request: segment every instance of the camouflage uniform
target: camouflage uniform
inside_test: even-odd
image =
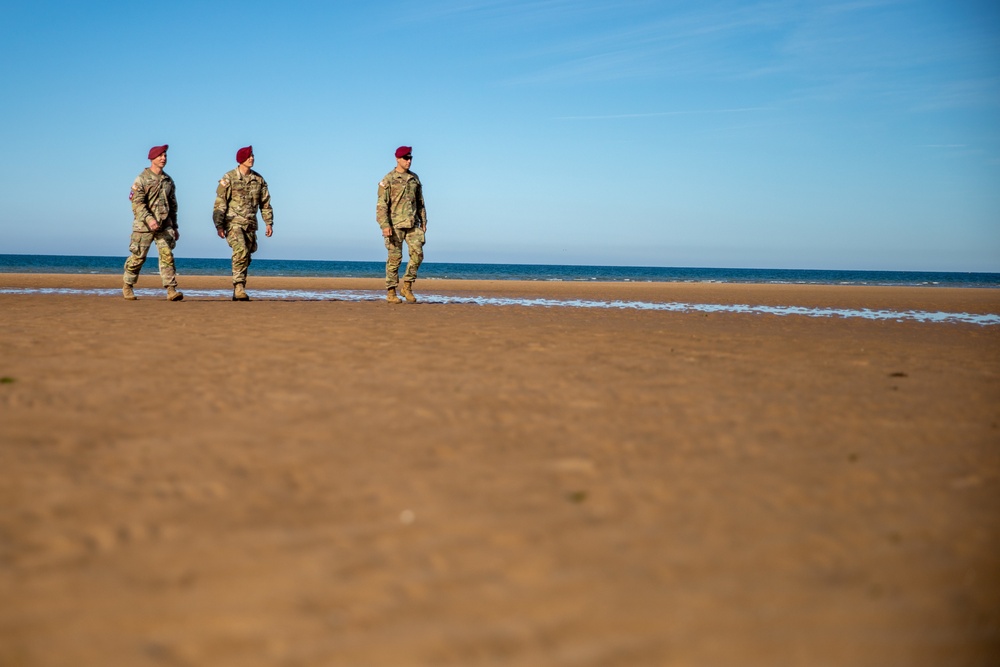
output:
[[[257,214],[258,208],[266,225],[273,225],[273,213],[267,184],[261,175],[251,169],[246,175],[242,174],[238,167],[225,174],[219,183],[213,213],[213,220],[216,228],[224,233],[233,252],[232,257],[233,285],[245,284],[253,253],[258,249],[256,232],[258,228]]]
[[[405,240],[408,247],[408,266],[403,278],[404,283],[411,283],[416,280],[418,269],[423,259],[423,249],[427,219],[420,180],[416,174],[410,171],[402,172],[392,170],[378,183],[376,218],[381,229],[391,228],[391,234],[384,239],[388,254],[386,266],[386,288],[391,289],[397,287],[399,280],[398,274],[402,259],[402,245]]]
[[[163,287],[176,287],[177,283],[173,253],[177,237],[177,206],[174,182],[165,172],[157,174],[148,168],[141,172],[134,182],[129,196],[134,216],[130,245],[130,255],[124,265],[124,283],[134,287],[152,244],[157,244],[159,258],[159,271]],[[151,218],[160,224],[157,231],[152,231],[147,223]]]

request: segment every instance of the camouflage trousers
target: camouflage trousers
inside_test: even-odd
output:
[[[146,260],[151,245],[155,242],[158,250],[159,272],[163,287],[171,286],[176,287],[177,283],[173,252],[176,242],[173,229],[159,229],[155,232],[132,232],[129,245],[130,255],[125,262],[123,279],[126,284],[134,286],[138,279],[139,274]]]
[[[232,276],[233,284],[245,284],[249,267],[252,261],[252,253],[256,252],[258,248],[256,232],[236,225],[231,225],[226,233],[226,239],[232,250]]]
[[[408,265],[403,278],[403,282],[412,282],[416,280],[419,267],[423,260],[423,248],[425,241],[425,233],[420,227],[416,227],[406,229],[392,228],[392,234],[384,239],[388,254],[386,266],[386,289],[397,287],[399,282],[399,270],[402,260],[402,246],[405,241],[408,247]]]

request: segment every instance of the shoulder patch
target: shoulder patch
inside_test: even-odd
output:
[[[386,182],[384,179],[378,183],[379,187],[384,188],[386,187]]]
[[[228,179],[225,177],[219,180],[220,187],[221,186],[228,187],[229,183]]]

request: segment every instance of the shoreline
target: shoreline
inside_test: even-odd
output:
[[[976,288],[928,287],[907,286],[901,287],[853,285],[810,285],[727,283],[656,283],[580,281],[566,282],[546,281],[419,279],[415,284],[415,293],[467,296],[641,301],[710,304],[748,304],[766,306],[798,306],[810,308],[832,308],[880,310],[912,310],[930,312],[982,314],[1000,314],[1000,290]],[[248,293],[257,290],[307,290],[312,291],[363,290],[384,293],[384,279],[374,278],[256,277],[251,274],[247,283]],[[120,287],[120,276],[104,274],[56,274],[0,273],[0,288],[19,288],[116,289]],[[179,289],[216,290],[232,289],[229,276],[179,276]],[[160,288],[158,273],[142,273],[137,286],[141,289]]]

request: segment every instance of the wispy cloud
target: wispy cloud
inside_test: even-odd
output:
[[[813,5],[781,0],[751,3],[739,2],[679,3],[664,11],[661,5],[640,4],[611,11],[602,2],[589,7],[604,21],[585,23],[578,12],[565,13],[545,38],[528,47],[523,46],[506,52],[511,62],[524,64],[520,73],[503,79],[504,83],[515,85],[575,84],[624,79],[703,79],[711,81],[732,81],[782,77],[799,80],[806,85],[836,81],[862,73],[898,71],[964,54],[948,52],[943,43],[963,43],[961,39],[911,32],[903,18],[912,0],[869,0]],[[551,9],[564,3],[555,0],[541,4]],[[515,3],[514,13],[526,3]],[[951,48],[970,50],[969,46]]]
[[[524,49],[510,56],[516,60],[536,65],[517,76],[508,79],[506,83],[525,84],[567,83],[628,78],[654,78],[696,76],[729,77],[737,75],[750,65],[733,43],[756,33],[778,31],[787,18],[783,9],[786,3],[778,2],[748,7],[738,4],[731,6],[673,12],[665,16],[661,10],[651,13],[636,10],[632,13],[619,11],[609,15],[604,23],[576,32],[557,31],[555,36],[540,45]]]
[[[659,112],[594,115],[566,116],[556,117],[556,120],[607,120],[641,118],[649,118],[673,116],[696,115],[731,114],[773,110],[773,107],[746,107],[744,108],[718,109],[688,110],[680,110]]]
[[[632,0],[606,0],[582,2],[578,0],[444,0],[420,3],[395,15],[397,19],[409,23],[427,24],[453,20],[476,24],[493,29],[499,28],[508,29],[521,26],[537,27],[571,17],[576,21],[598,13],[624,10],[631,4],[637,4]]]
[[[993,35],[994,20],[965,4],[946,5],[927,0],[849,0],[808,4],[795,0],[679,0],[668,3],[649,0],[433,0],[403,14],[406,21],[419,23],[424,31],[440,31],[440,36],[475,44],[470,55],[482,61],[482,81],[508,87],[584,86],[614,82],[647,81],[654,85],[734,86],[749,82],[769,86],[780,99],[824,104],[846,100],[871,100],[912,110],[990,105],[1000,92],[1000,69],[1000,49]],[[974,78],[981,82],[979,88],[960,82]]]
[[[914,100],[914,109],[921,111],[938,111],[948,109],[976,107],[985,107],[1000,110],[1000,77],[970,80],[958,80],[925,83],[910,95]]]

